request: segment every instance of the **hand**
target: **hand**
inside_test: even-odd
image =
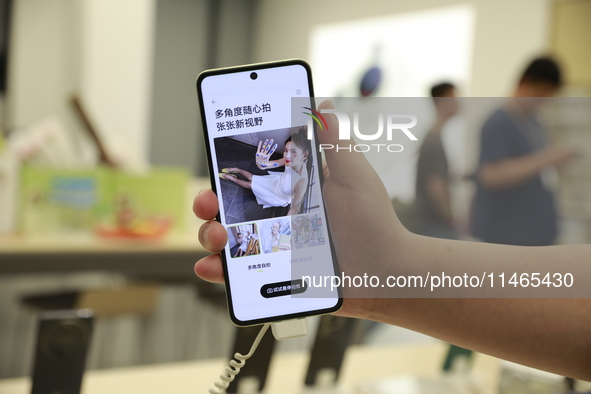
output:
[[[580,156],[580,153],[576,150],[572,148],[559,145],[552,145],[545,150],[548,160],[550,165],[560,166],[566,164],[574,158]]]
[[[272,154],[274,153],[278,146],[277,144],[273,144],[275,140],[271,139],[266,139],[265,142],[259,141],[258,147],[256,155],[256,163],[258,168],[263,170],[268,169],[270,165],[269,160]]]
[[[325,150],[327,163],[324,169],[324,180],[323,192],[334,246],[341,271],[349,276],[366,274],[383,276],[385,272],[397,269],[399,273],[406,245],[412,244],[407,238],[412,236],[401,224],[393,211],[389,196],[382,182],[362,153],[345,150]],[[219,209],[217,197],[210,189],[199,193],[194,202],[194,212],[200,218],[208,221],[200,228],[199,239],[203,246],[214,254],[199,260],[195,266],[195,273],[203,279],[214,282],[223,282],[222,262],[218,253],[223,249],[227,241],[227,232],[220,223],[213,221]],[[338,314],[342,316],[359,317],[370,316],[377,300],[366,298],[348,298],[345,292],[345,302]],[[319,134],[321,143],[343,146],[355,142],[338,140],[338,122],[334,114],[325,114],[329,129]],[[320,104],[319,108],[334,108],[329,100]],[[351,295],[368,297],[367,293]],[[396,260],[398,267],[393,266]]]

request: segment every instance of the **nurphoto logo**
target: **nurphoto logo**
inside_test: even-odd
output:
[[[392,141],[393,137],[395,131],[401,132],[411,141],[419,141],[410,130],[417,125],[417,117],[409,114],[386,114],[378,113],[377,118],[378,122],[377,131],[369,134],[361,133],[359,125],[359,113],[353,113],[353,133],[357,139],[364,141],[375,141],[381,138],[385,129],[387,141]],[[347,141],[351,140],[351,122],[348,114],[344,112],[333,109],[321,109],[319,112],[308,107],[302,107],[311,112],[302,112],[310,117],[308,121],[308,139],[312,140],[314,122],[317,124],[321,132],[329,129],[325,118],[321,115],[324,113],[334,114],[337,118],[339,126],[339,140]],[[319,144],[319,151],[334,149],[337,151],[342,150],[361,152],[368,152],[372,150],[394,152],[402,152],[404,148],[401,144],[392,144],[374,143],[372,144],[349,144],[345,145],[323,144]]]

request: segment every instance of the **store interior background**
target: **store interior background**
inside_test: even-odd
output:
[[[23,128],[47,118],[57,119],[73,134],[80,126],[66,100],[73,91],[80,94],[108,149],[126,169],[139,170],[155,165],[178,166],[201,178],[207,174],[194,79],[204,69],[291,58],[307,59],[315,71],[317,97],[338,94],[320,79],[328,72],[324,62],[331,49],[315,45],[329,29],[356,23],[379,23],[389,18],[400,21],[419,15],[461,9],[471,14],[461,70],[448,78],[459,78],[460,96],[501,97],[509,95],[520,72],[530,59],[542,53],[555,53],[564,63],[568,82],[562,94],[587,97],[591,94],[591,52],[587,49],[591,35],[591,1],[585,0],[397,0],[339,1],[233,0],[15,0],[12,20],[7,94],[0,103],[3,129]],[[198,296],[196,281],[189,283],[160,283],[156,308],[146,317],[123,316],[99,323],[90,356],[89,368],[113,368],[146,363],[161,363],[228,356],[233,330],[224,307]],[[23,294],[64,289],[104,287],[126,283],[127,278],[114,272],[74,272],[65,274],[0,275],[0,379],[30,374],[35,332],[35,315],[17,302]],[[581,212],[566,206],[561,243],[588,243],[591,239],[591,211]],[[435,341],[430,338],[401,329],[381,327],[364,340],[367,345]],[[473,166],[478,137],[474,133],[463,142],[466,157],[461,166]],[[280,353],[310,347],[312,335],[305,338],[279,344]],[[447,76],[434,72],[416,92],[416,96],[427,96],[429,84]],[[471,191],[459,185],[456,214],[467,215],[462,197]],[[581,184],[591,191],[590,174],[563,181]],[[88,147],[84,162],[91,167],[97,161],[97,152]],[[189,218],[189,227],[198,243],[194,218]],[[415,36],[389,37],[412,44]],[[591,202],[591,192],[582,203]],[[348,55],[355,57],[354,46]]]

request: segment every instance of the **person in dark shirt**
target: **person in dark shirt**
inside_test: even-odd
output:
[[[483,126],[481,134],[479,168],[476,175],[477,187],[471,220],[472,234],[486,242],[528,246],[540,246],[553,244],[557,235],[557,212],[550,182],[552,168],[564,164],[577,154],[573,149],[555,145],[549,146],[546,141],[545,130],[536,117],[539,108],[546,98],[555,95],[562,83],[560,68],[552,58],[542,57],[531,62],[522,75],[511,99],[501,108],[492,113]]]
[[[436,112],[436,121],[421,145],[417,166],[416,187],[416,203],[420,217],[417,230],[419,234],[441,238],[456,238],[456,233],[453,226],[453,220],[451,209],[449,186],[448,161],[443,146],[441,136],[442,130],[447,121],[457,113],[457,101],[455,97],[455,85],[445,82],[432,86],[431,93],[434,101]]]

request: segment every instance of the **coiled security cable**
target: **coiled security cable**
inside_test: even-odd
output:
[[[209,394],[224,394],[231,383],[239,373],[241,368],[245,366],[246,360],[252,357],[264,335],[271,325],[271,323],[267,323],[262,327],[253,344],[248,354],[244,355],[235,352],[234,358],[237,360],[231,360],[229,364],[230,366],[225,368],[225,373],[219,376],[220,380],[214,383],[215,388],[209,390]]]

